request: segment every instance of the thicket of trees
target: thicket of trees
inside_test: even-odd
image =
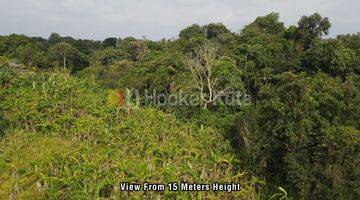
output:
[[[271,13],[257,18],[238,33],[231,32],[227,27],[220,23],[213,23],[202,26],[195,24],[183,29],[176,40],[151,41],[146,39],[124,38],[108,38],[103,41],[77,40],[54,33],[47,39],[26,37],[22,35],[0,36],[0,65],[23,65],[27,68],[47,69],[62,67],[70,69],[75,76],[93,78],[104,87],[119,90],[135,88],[142,92],[147,90],[168,95],[181,91],[202,95],[197,107],[177,107],[165,105],[158,108],[168,113],[175,113],[180,120],[190,120],[204,126],[209,126],[221,132],[229,142],[241,161],[236,167],[253,171],[256,175],[264,179],[267,184],[269,194],[281,185],[294,199],[360,199],[360,34],[339,35],[335,38],[323,39],[329,32],[331,25],[328,19],[317,14],[302,17],[297,24],[287,27],[280,21],[278,13]],[[238,105],[213,104],[215,90],[221,93],[216,98],[224,98],[228,92],[238,91],[250,96],[251,103]],[[145,102],[139,102],[144,106],[150,106]]]

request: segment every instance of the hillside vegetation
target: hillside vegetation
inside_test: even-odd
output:
[[[1,72],[3,85],[7,85],[1,89],[2,127],[3,137],[0,144],[0,178],[1,184],[0,199],[70,199],[125,198],[158,198],[180,197],[189,198],[226,198],[235,197],[243,199],[255,199],[258,195],[254,186],[263,184],[250,173],[238,169],[239,157],[235,156],[229,144],[222,135],[210,128],[202,128],[190,123],[178,122],[175,117],[163,113],[153,108],[132,107],[130,112],[126,113],[125,107],[116,108],[108,100],[108,92],[98,87],[93,81],[72,77],[65,71],[56,71],[52,73],[32,72],[21,74],[8,69]],[[120,193],[117,187],[119,182],[135,182],[140,183],[145,181],[155,183],[162,183],[183,181],[203,183],[215,181],[220,182],[240,182],[244,188],[241,192],[227,193],[202,192],[188,193],[182,192],[146,193],[142,192]]]
[[[14,34],[0,37],[0,131],[1,135],[0,162],[0,198],[47,199],[94,199],[98,198],[173,199],[322,199],[357,200],[360,196],[360,33],[340,35],[330,38],[325,36],[329,34],[331,26],[330,20],[316,13],[301,17],[296,24],[287,26],[281,21],[278,13],[270,13],[264,16],[260,16],[237,32],[233,32],[222,23],[196,24],[190,25],[179,32],[178,38],[155,41],[130,37],[122,38],[111,37],[102,41],[82,40],[53,33],[47,39]],[[239,192],[189,192],[139,193],[119,192],[118,185],[120,181],[166,183],[172,181],[185,181],[203,183],[220,182],[239,182],[244,188]]]

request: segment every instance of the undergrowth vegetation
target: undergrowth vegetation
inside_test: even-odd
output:
[[[109,92],[100,88],[91,79],[82,79],[70,76],[66,70],[56,70],[52,73],[38,72],[19,73],[7,68],[0,72],[2,77],[1,98],[1,119],[3,135],[0,144],[0,199],[97,199],[101,198],[122,199],[132,198],[139,199],[189,198],[254,199],[259,198],[260,188],[264,183],[254,177],[251,173],[238,168],[240,160],[232,152],[230,144],[217,132],[209,128],[199,127],[193,124],[177,121],[175,117],[152,108],[143,108],[126,105],[118,107],[108,101]],[[156,183],[178,182],[183,181],[204,183],[211,182],[240,182],[243,188],[240,192],[169,192],[119,192],[119,182],[133,182],[140,183],[145,181]]]

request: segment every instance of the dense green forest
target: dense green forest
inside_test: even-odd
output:
[[[281,199],[360,199],[360,33],[326,38],[332,25],[328,19],[317,14],[302,17],[297,24],[287,27],[280,21],[278,12],[257,18],[238,32],[233,32],[221,23],[202,25],[193,24],[180,31],[178,39],[154,41],[132,38],[108,38],[103,41],[83,40],[52,33],[48,39],[14,34],[0,37],[0,199]],[[235,182],[241,184],[243,190],[232,192],[199,191],[189,192],[170,191],[158,192],[119,192],[119,182],[142,183],[146,181],[154,183],[187,182],[205,183],[218,182]],[[180,95],[197,97],[190,102],[170,101]]]

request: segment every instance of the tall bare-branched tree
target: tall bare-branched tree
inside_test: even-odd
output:
[[[219,46],[216,44],[208,42],[196,49],[193,54],[188,55],[185,60],[185,64],[187,68],[191,73],[195,86],[194,84],[195,89],[199,91],[200,98],[205,107],[202,108],[206,109],[208,105],[215,101],[218,96],[215,92],[215,89],[220,79],[220,75],[215,73],[219,65],[217,65],[218,61],[222,58],[219,52]]]

